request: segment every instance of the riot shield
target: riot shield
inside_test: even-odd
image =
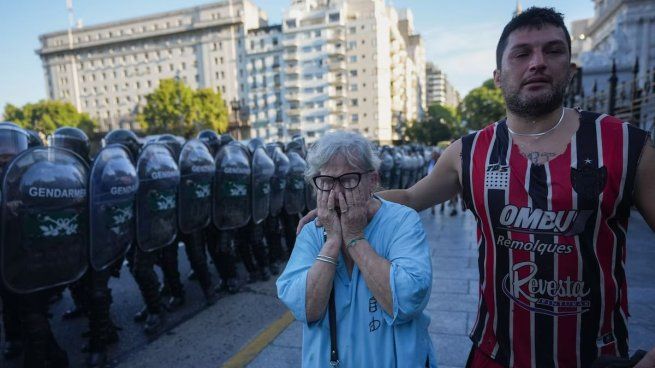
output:
[[[188,234],[205,228],[211,220],[211,196],[212,192],[211,187],[214,176],[215,168],[215,163],[207,146],[201,141],[197,139],[192,139],[185,143],[181,150],[179,161],[180,177],[180,184],[178,196],[178,216],[179,228],[182,233]]]
[[[92,166],[89,181],[89,209],[90,213],[89,226],[89,254],[90,264],[93,269],[99,271],[106,269],[113,264],[125,254],[134,240],[135,228],[134,206],[139,182],[135,168],[131,161],[131,156],[126,147],[116,144],[105,146],[97,155]]]
[[[220,230],[236,229],[245,226],[250,221],[251,215],[251,173],[250,162],[248,154],[244,147],[237,142],[233,141],[222,147],[215,159],[216,170],[214,181],[213,220],[214,225]]]
[[[297,152],[288,152],[287,154],[289,161],[289,169],[287,177],[287,182],[284,199],[284,210],[289,214],[297,214],[302,212],[305,208],[306,201],[305,194],[306,184],[305,186],[304,173],[307,165],[304,159]]]
[[[161,143],[150,143],[145,146],[141,152],[137,161],[137,173],[139,180],[139,186],[136,201],[136,237],[139,248],[147,253],[169,245],[176,239],[178,226],[177,221],[177,195],[180,178],[178,167],[169,149]]]
[[[266,146],[266,149],[269,156],[273,161],[275,165],[275,171],[273,176],[271,179],[271,190],[269,214],[272,216],[276,216],[280,214],[284,205],[284,197],[286,186],[286,182],[290,164],[288,158],[277,144],[273,143]]]
[[[317,197],[315,189],[313,184],[311,183],[307,183],[306,181],[305,197],[306,203],[306,208],[309,212],[317,207]]]
[[[381,162],[379,171],[380,177],[380,184],[383,188],[387,189],[391,189],[391,182],[392,172],[394,164],[393,156],[391,154],[388,150],[384,150],[381,155]]]
[[[402,173],[403,157],[402,153],[397,149],[393,155],[394,164],[392,173],[391,186],[392,189],[401,189],[401,179]]]
[[[10,122],[2,122],[0,125],[0,183],[4,169],[15,156],[29,147],[30,141],[30,136],[27,131]]]
[[[29,293],[71,283],[79,279],[88,268],[88,223],[87,190],[88,166],[75,154],[70,151],[54,147],[36,147],[20,153],[7,167],[3,182],[2,203],[2,233],[0,239],[0,271],[5,286],[10,290],[17,293]]]
[[[269,213],[270,206],[271,186],[271,180],[275,171],[275,166],[273,161],[266,153],[262,146],[254,148],[252,156],[252,162],[251,166],[252,174],[252,195],[251,199],[252,209],[252,218],[255,224],[258,224],[265,220]]]

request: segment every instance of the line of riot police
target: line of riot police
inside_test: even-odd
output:
[[[0,241],[0,282],[5,340],[4,357],[9,360],[22,355],[24,368],[69,366],[67,355],[54,338],[48,320],[48,305],[66,288],[70,289],[75,305],[63,318],[88,317],[89,322],[87,367],[105,366],[108,346],[118,341],[118,328],[111,322],[110,309],[112,300],[109,278],[118,275],[125,259],[146,305],[135,317],[135,321],[144,323],[144,332],[154,336],[163,329],[166,312],[173,312],[185,303],[185,294],[178,267],[178,243],[183,242],[193,272],[209,305],[213,303],[221,292],[238,292],[237,258],[243,262],[250,282],[269,279],[286,259],[295,240],[295,229],[301,215],[316,205],[313,192],[304,181],[306,147],[302,138],[295,138],[286,146],[254,139],[245,145],[227,136],[205,130],[189,141],[168,134],[140,139],[131,131],[118,130],[108,133],[103,140],[103,147],[91,160],[89,139],[81,130],[69,127],[59,128],[49,138],[47,147],[34,134],[12,123],[0,123],[0,176],[1,180]],[[208,266],[207,253],[216,268],[221,280],[214,286]],[[154,267],[160,267],[164,276],[162,287]],[[281,246],[284,236],[287,250]]]
[[[427,175],[428,166],[432,152],[432,148],[414,144],[395,147],[383,146],[378,150],[381,161],[379,173],[381,186],[386,189],[406,189],[412,186],[422,178]]]

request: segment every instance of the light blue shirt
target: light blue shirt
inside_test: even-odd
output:
[[[342,254],[340,254],[334,282],[338,349],[341,368],[370,367],[398,367],[423,368],[429,356],[430,367],[436,367],[436,357],[428,331],[430,319],[423,311],[429,301],[432,279],[432,272],[429,248],[419,216],[413,209],[381,199],[382,205],[365,229],[364,234],[376,253],[390,261],[391,265],[389,277],[393,302],[393,315],[387,314],[373,296],[355,263],[350,279]],[[291,256],[284,271],[277,281],[278,296],[300,322],[304,322],[303,329],[302,367],[330,367],[330,335],[327,308],[320,320],[307,324],[306,311],[306,284],[308,272],[323,245],[323,228],[317,228],[314,221],[305,226],[298,236]]]

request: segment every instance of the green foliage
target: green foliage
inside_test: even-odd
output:
[[[435,146],[438,142],[451,139],[452,135],[451,128],[445,122],[435,119],[429,118],[426,120],[414,122],[406,131],[406,134],[411,141],[414,141],[428,145]]]
[[[98,124],[86,113],[80,113],[71,103],[67,102],[52,100],[43,100],[36,103],[29,103],[20,108],[10,104],[5,105],[4,112],[4,120],[13,122],[24,128],[40,132],[44,134],[50,134],[56,129],[62,126],[66,126],[77,127],[84,131],[87,135],[91,135]]]
[[[201,89],[196,91],[194,98],[195,119],[196,123],[196,130],[210,129],[219,133],[223,133],[227,131],[228,125],[228,109],[224,101],[220,92],[215,92],[211,89]]]
[[[220,93],[215,92],[210,89],[193,90],[181,81],[173,79],[165,79],[160,81],[158,88],[146,96],[146,104],[142,111],[137,117],[137,121],[148,134],[154,134],[169,133],[189,137],[203,129],[211,129],[220,132],[227,130],[228,118],[228,111]]]
[[[490,124],[502,118],[505,114],[505,105],[501,90],[494,85],[492,78],[483,83],[483,85],[470,91],[464,99],[462,103],[462,118],[467,121],[467,128],[475,130],[481,129]]]
[[[452,135],[451,139],[452,138],[457,138],[461,136],[466,133],[466,129],[461,125],[461,115],[458,109],[451,106],[443,105],[437,103],[432,105],[428,109],[428,119],[443,123],[443,124],[447,125]]]

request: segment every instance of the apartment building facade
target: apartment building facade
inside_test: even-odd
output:
[[[461,101],[461,97],[459,93],[449,81],[446,74],[434,64],[429,61],[426,65],[426,81],[427,79],[426,90],[427,106],[434,104],[446,105],[453,107],[457,107]]]
[[[244,40],[249,30],[266,25],[267,15],[249,0],[230,0],[217,3],[77,29],[40,35],[41,48],[36,51],[42,61],[48,98],[69,101],[80,110],[99,120],[102,131],[120,128],[135,128],[134,119],[139,107],[145,103],[145,96],[157,87],[160,79],[179,78],[192,88],[211,88],[222,93],[224,100],[238,99],[245,105],[247,100]]]
[[[268,25],[266,14],[249,0],[227,0],[217,3],[89,27],[41,35],[41,47],[37,52],[42,59],[49,98],[69,101],[81,110],[100,120],[102,131],[118,128],[135,128],[134,118],[145,102],[145,96],[156,88],[160,79],[179,78],[192,88],[211,88],[221,92],[225,101],[238,100],[242,105],[240,116],[248,118],[251,134],[269,140],[284,139],[300,132],[311,142],[332,129],[355,130],[376,141],[387,143],[400,138],[400,123],[419,119],[427,108],[425,61],[425,52],[421,36],[415,33],[411,11],[398,11],[381,0],[292,0],[279,25]]]

